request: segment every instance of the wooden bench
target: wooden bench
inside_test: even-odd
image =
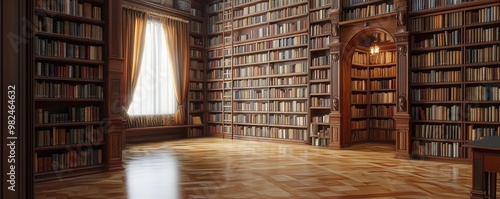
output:
[[[187,133],[189,128],[196,127],[202,127],[205,125],[170,125],[166,126],[149,127],[135,128],[129,128],[124,130],[123,135],[123,145],[133,143],[149,142],[163,140],[169,140],[187,138]]]

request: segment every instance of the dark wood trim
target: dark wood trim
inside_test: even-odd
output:
[[[193,16],[190,12],[188,12],[179,10],[151,2],[147,1],[133,0],[123,0],[123,5],[127,5],[136,7],[148,10],[155,11],[153,12],[167,13],[170,15],[188,20],[195,19],[193,20],[203,21],[206,19],[202,17]]]
[[[2,38],[2,86],[2,110],[6,110],[1,113],[2,119],[2,153],[0,156],[2,159],[2,185],[1,198],[33,198],[33,169],[30,167],[33,165],[32,156],[33,152],[32,139],[32,125],[29,124],[33,121],[30,117],[33,104],[28,100],[32,95],[30,88],[30,81],[29,64],[33,64],[31,53],[31,46],[30,42],[33,37],[33,27],[31,21],[25,19],[33,19],[31,12],[32,6],[32,1],[24,0],[17,1],[2,1],[0,9],[2,24],[1,30]],[[15,125],[15,134],[9,135],[6,130],[8,125],[9,113],[7,113],[8,97],[7,93],[9,84],[15,86]],[[11,167],[15,167],[12,171],[15,172],[15,192],[8,189],[11,183],[6,181],[11,178],[7,173],[11,172]],[[15,157],[9,157],[11,151],[15,151]],[[16,144],[11,147],[6,144],[14,142]],[[12,136],[16,139],[8,139],[8,136]],[[14,158],[15,162],[8,162]]]
[[[202,127],[205,125],[172,125],[168,126],[151,127],[137,128],[131,128],[123,130],[123,143],[126,144],[134,143],[149,142],[178,139],[187,138],[187,132],[189,128],[196,127]]]

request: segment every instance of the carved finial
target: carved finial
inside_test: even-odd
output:
[[[337,95],[333,97],[333,109],[334,111],[338,111],[339,109],[339,96]]]
[[[405,94],[401,94],[398,98],[398,108],[399,112],[403,112],[406,111],[406,98]]]

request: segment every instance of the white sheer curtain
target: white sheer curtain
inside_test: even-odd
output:
[[[176,112],[177,104],[174,92],[174,86],[171,67],[168,58],[168,51],[166,45],[164,30],[161,22],[150,20],[147,22],[146,29],[145,42],[142,62],[140,66],[137,85],[135,89],[132,102],[128,110],[128,115],[158,115],[173,114]]]

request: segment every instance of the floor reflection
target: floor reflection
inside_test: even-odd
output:
[[[143,151],[143,154],[137,153],[132,157],[128,158],[125,170],[126,182],[126,187],[128,195],[128,199],[176,199],[180,198],[179,193],[179,182],[178,163],[173,155],[163,150],[152,153],[148,153],[152,151]]]

